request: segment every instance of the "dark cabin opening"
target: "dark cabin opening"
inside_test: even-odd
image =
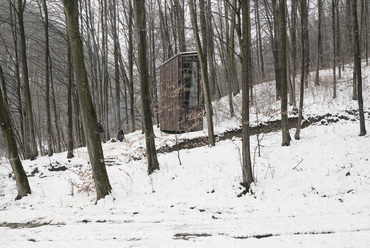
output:
[[[183,61],[183,75],[182,73],[183,79],[183,105],[186,107],[199,107],[199,83],[198,62],[196,61],[185,61],[187,60]]]

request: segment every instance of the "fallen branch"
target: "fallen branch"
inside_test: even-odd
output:
[[[303,162],[303,157],[300,162],[294,167],[291,169],[294,170],[294,169],[298,171],[300,171],[296,168]]]

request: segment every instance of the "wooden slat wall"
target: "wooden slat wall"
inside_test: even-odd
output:
[[[197,131],[203,129],[203,118],[204,114],[203,105],[203,93],[200,94],[200,99],[201,107],[191,108],[182,106],[182,94],[181,90],[182,84],[182,60],[185,59],[198,59],[196,55],[192,55],[192,58],[185,56],[179,55],[165,64],[160,69],[160,103],[159,107],[160,123],[160,128],[162,131],[173,132],[180,132]],[[202,85],[200,80],[200,82],[199,86],[202,93]],[[199,75],[200,79],[201,80],[201,76]]]

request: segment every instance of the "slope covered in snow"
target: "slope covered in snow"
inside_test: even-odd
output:
[[[352,102],[351,69],[347,67],[338,86],[338,97],[332,100],[330,71],[321,71],[322,85],[317,88],[311,85],[306,92],[304,117],[327,114],[348,116],[347,120],[339,119],[334,123],[324,121],[303,129],[300,141],[292,140],[290,147],[281,147],[281,132],[274,132],[265,134],[251,136],[253,168],[256,181],[251,193],[238,197],[243,190],[241,186],[241,139],[237,138],[217,142],[216,146],[211,148],[207,146],[167,153],[158,154],[160,169],[148,177],[144,153],[146,144],[140,131],[126,135],[126,142],[108,142],[103,145],[110,182],[113,188],[112,194],[96,204],[86,147],[74,150],[75,158],[66,160],[66,153],[56,154],[51,157],[41,157],[34,161],[22,161],[29,178],[32,194],[18,201],[14,201],[16,194],[15,182],[9,177],[11,170],[7,160],[2,160],[0,166],[0,247],[248,247],[370,247],[370,136],[360,137],[358,116],[347,112],[358,109],[356,100]],[[256,85],[256,101],[251,110],[252,126],[264,121],[279,119],[279,102],[274,101],[273,82]],[[226,98],[214,103],[216,133],[238,128],[240,124],[240,100],[238,95],[234,100],[237,116],[230,120]],[[364,67],[364,94],[367,130],[370,130],[369,67]],[[156,147],[175,144],[175,135],[162,133],[156,128]],[[198,132],[180,134],[176,137],[180,140],[207,135],[206,130]],[[62,167],[67,170],[57,171],[53,169]],[[294,128],[289,132],[294,135]]]

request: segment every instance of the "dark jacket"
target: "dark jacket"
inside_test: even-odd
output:
[[[98,129],[99,133],[103,133],[104,131],[102,124],[99,122],[98,125]]]
[[[122,141],[124,138],[124,133],[122,129],[119,129],[117,137],[118,140]]]

